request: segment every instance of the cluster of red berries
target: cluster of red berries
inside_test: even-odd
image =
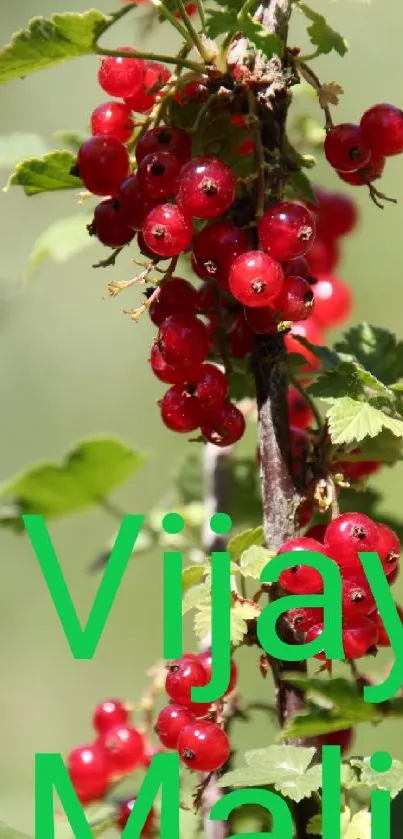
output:
[[[78,798],[85,805],[103,798],[108,791],[110,785],[128,775],[140,766],[147,766],[147,749],[144,737],[130,722],[130,710],[122,701],[112,699],[103,702],[96,707],[93,716],[93,725],[97,736],[94,742],[77,747],[67,756],[67,766],[70,778]],[[118,807],[116,817],[116,826],[123,830],[127,822],[136,799],[133,797],[122,802]],[[155,815],[151,809],[143,829],[143,835],[147,835],[154,825]]]
[[[337,125],[329,129],[325,141],[324,147],[326,158],[344,182],[357,186],[369,184],[382,175],[387,157],[403,153],[403,111],[390,104],[383,103],[370,107],[363,115],[359,124],[345,123]]]
[[[230,755],[230,742],[222,726],[211,720],[216,714],[216,705],[191,702],[191,689],[209,684],[211,677],[211,652],[207,651],[198,655],[185,653],[180,660],[169,663],[165,687],[171,701],[159,714],[155,729],[160,741],[166,748],[178,751],[181,759],[190,769],[208,773],[220,769],[227,761]],[[231,665],[230,681],[225,697],[234,690],[237,680],[237,670],[233,659]]]
[[[339,515],[330,524],[313,526],[305,536],[293,539],[285,543],[280,550],[279,555],[291,551],[316,551],[332,559],[339,567],[342,579],[343,644],[346,659],[354,660],[365,656],[378,646],[390,646],[390,642],[357,553],[368,551],[378,552],[384,571],[390,585],[395,581],[398,574],[401,548],[398,537],[394,531],[386,525],[377,523],[364,514],[352,512]],[[295,594],[315,594],[323,590],[323,581],[319,572],[309,566],[300,565],[286,570],[280,575],[279,582],[285,591]],[[323,617],[320,609],[310,608],[298,608],[287,612],[287,618],[293,628],[305,634],[306,643],[319,637],[323,631]],[[324,653],[319,653],[316,658],[324,660]],[[403,623],[403,611],[398,606],[400,615]]]

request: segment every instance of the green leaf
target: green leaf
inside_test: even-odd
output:
[[[257,545],[254,545],[244,550],[240,558],[239,567],[242,575],[246,577],[250,577],[256,580],[259,580],[262,571],[266,565],[273,557],[274,553],[269,551],[265,548]]]
[[[69,189],[77,189],[82,188],[82,181],[70,172],[76,162],[76,157],[69,151],[63,150],[61,151],[53,151],[40,158],[30,158],[19,163],[4,189],[6,192],[12,185],[23,187],[25,194],[29,196],[45,192]]]
[[[318,380],[309,387],[309,392],[313,395],[327,400],[344,397],[347,392],[352,399],[369,398],[378,398],[380,397],[393,402],[394,399],[392,391],[368,371],[365,370],[354,361],[341,361],[339,365],[323,373]]]
[[[344,37],[327,24],[325,17],[312,9],[306,4],[297,0],[298,7],[312,23],[307,29],[311,41],[318,51],[318,54],[326,54],[334,50],[342,57],[347,52],[348,44]]]
[[[403,789],[403,763],[398,760],[393,760],[391,769],[381,774],[372,770],[370,766],[370,758],[366,757],[362,759],[351,758],[350,761],[351,765],[361,770],[360,778],[360,782],[372,789],[381,789],[390,791],[392,799],[396,797]]]
[[[297,170],[299,171],[290,172],[288,176],[289,183],[291,184],[296,197],[309,202],[315,205],[317,201],[311,182],[302,170]]]
[[[94,238],[90,236],[85,226],[92,221],[92,214],[88,216],[78,214],[57,221],[49,226],[37,239],[29,255],[25,275],[25,279],[30,279],[44,262],[51,260],[57,263],[63,263],[79,253],[87,247],[94,244]]]
[[[31,20],[27,29],[19,31],[13,35],[11,42],[0,51],[0,84],[4,84],[14,79],[23,78],[30,74],[50,67],[70,59],[96,52],[96,41],[107,28],[113,23],[117,16],[113,15],[106,16],[95,10],[89,10],[82,14],[73,13],[53,14],[49,20],[43,17],[36,17]]]
[[[205,571],[205,567],[202,565],[195,564],[184,569],[182,573],[182,587],[183,593],[187,592],[199,583],[200,583],[203,578]]]
[[[271,746],[267,748],[252,751],[245,754],[245,759],[247,767],[235,770],[224,775],[219,782],[220,787],[256,786],[271,785],[284,796],[298,802],[310,796],[321,787],[321,766],[310,766],[315,753],[315,748],[288,746]]]
[[[380,381],[387,385],[395,384],[403,375],[403,341],[397,339],[395,335],[386,329],[374,326],[364,322],[350,329],[334,347],[338,352],[347,353],[355,357],[360,364]]]
[[[258,604],[253,603],[249,602],[236,602],[234,606],[231,610],[231,643],[235,647],[242,643],[245,636],[247,634],[248,628],[247,622],[251,620],[256,620],[261,613],[261,609]]]
[[[212,39],[222,35],[236,34],[240,31],[255,48],[258,51],[268,60],[276,54],[281,56],[283,49],[283,45],[281,40],[275,35],[270,33],[259,23],[253,19],[251,15],[241,13],[238,15],[235,9],[209,9],[207,12],[207,33]]]
[[[370,839],[370,832],[364,832],[362,832],[366,821],[368,826],[368,811],[360,811],[351,818],[351,810],[347,807],[340,813],[341,839]],[[317,835],[322,836],[322,815],[319,814],[312,817],[308,823],[306,832],[310,835]],[[369,831],[370,831],[370,821],[369,822]]]
[[[264,534],[262,525],[253,529],[251,528],[240,533],[230,539],[227,546],[227,550],[231,553],[233,559],[238,559],[245,550],[253,545],[258,545],[260,546],[264,544]]]
[[[367,403],[361,402],[346,396],[336,400],[327,413],[331,442],[338,445],[359,442],[367,437],[375,438],[385,427],[396,437],[403,437],[403,420],[389,416],[382,411]]]
[[[144,462],[144,456],[120,439],[112,437],[95,437],[80,442],[70,451],[62,464],[48,463],[34,466],[0,486],[0,495],[10,497],[19,505],[22,514],[40,514],[49,519],[77,512],[101,502],[114,489],[138,471]],[[20,529],[22,524],[19,519],[9,519],[9,524]]]
[[[210,597],[211,589],[208,583],[204,582],[197,585],[194,585],[185,592],[182,603],[182,613],[183,615],[195,608],[200,608],[204,605],[206,600],[208,600],[208,608],[210,611]]]
[[[36,156],[41,156],[45,154],[49,151],[48,145],[42,137],[37,134],[20,132],[14,132],[14,133],[0,136],[0,167],[7,169],[14,168],[22,158]]]

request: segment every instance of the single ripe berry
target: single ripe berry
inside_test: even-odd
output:
[[[203,653],[199,655],[199,660],[204,668],[207,674],[209,683],[211,681],[212,671],[212,655],[211,650],[208,650]],[[229,682],[228,687],[224,695],[226,696],[233,692],[236,686],[237,682],[238,674],[237,667],[233,659],[231,659],[230,666],[230,678]]]
[[[381,465],[380,461],[355,461],[347,462],[340,461],[332,463],[332,470],[334,474],[340,473],[343,475],[344,479],[350,482],[359,482],[380,470]],[[359,446],[351,451],[351,454],[359,454],[360,452]]]
[[[206,358],[209,347],[209,337],[205,324],[193,315],[187,313],[171,315],[162,322],[158,335],[158,343],[162,356],[167,363],[181,369],[189,368],[194,369],[200,366]]]
[[[136,113],[146,113],[151,110],[156,101],[157,93],[167,82],[170,78],[170,73],[164,65],[157,62],[147,61],[143,62],[144,73],[141,85],[134,95],[130,95],[124,97],[127,105]]]
[[[220,300],[220,295],[218,286],[213,282],[206,282],[197,290],[198,302],[198,313],[207,315],[215,312]]]
[[[127,724],[119,724],[106,730],[99,738],[98,743],[106,750],[109,769],[111,775],[120,776],[131,772],[142,763],[144,752],[144,743],[142,734],[136,728],[131,725]]]
[[[228,221],[219,221],[208,225],[196,235],[193,244],[193,252],[198,268],[201,272],[200,276],[205,279],[216,279],[225,290],[230,269],[235,259],[241,254],[249,250],[250,242],[246,232]]]
[[[225,764],[230,754],[230,744],[227,734],[217,725],[211,722],[201,721],[186,726],[181,732],[178,742],[178,751],[181,759],[191,770],[210,773],[217,770]]]
[[[302,322],[294,323],[289,333],[285,334],[285,344],[286,348],[289,353],[297,353],[304,356],[307,361],[307,365],[303,369],[307,369],[311,370],[316,369],[320,366],[320,361],[313,353],[299,342],[297,338],[299,336],[304,338],[314,345],[318,346],[323,345],[324,340],[322,331],[318,325],[312,320],[308,320]]]
[[[337,173],[341,180],[351,185],[358,186],[363,186],[368,184],[379,178],[382,174],[385,166],[386,161],[385,157],[374,152],[371,152],[371,155],[367,163],[356,171],[352,172],[344,172],[338,171]]]
[[[324,142],[324,149],[325,155],[328,161],[333,168],[340,172],[350,172],[358,169],[368,163],[370,157],[371,151],[370,145],[368,144],[360,126],[350,123],[342,123],[329,129]]]
[[[151,349],[150,360],[151,369],[156,377],[161,381],[167,384],[184,384],[185,381],[188,375],[191,375],[187,369],[184,370],[173,367],[167,364],[163,358],[157,343],[154,343]]]
[[[391,104],[382,103],[373,106],[366,111],[361,118],[360,125],[363,135],[370,146],[373,152],[385,156],[392,156],[403,152],[403,112]]]
[[[325,547],[332,559],[341,567],[362,568],[357,552],[372,551],[377,551],[379,538],[377,524],[364,514],[353,512],[349,512],[340,515],[328,524],[325,540]]]
[[[364,656],[371,652],[377,643],[378,637],[378,630],[375,622],[367,617],[363,617],[359,621],[350,623],[345,625],[342,630],[342,641],[345,655],[345,659],[355,660]],[[323,631],[323,623],[320,623],[308,630],[305,640],[308,643],[319,638]],[[314,657],[323,660],[325,657],[322,651]]]
[[[297,607],[286,612],[285,616],[289,624],[294,631],[303,632],[307,632],[312,627],[323,621],[323,610],[319,608],[308,607]]]
[[[257,250],[244,253],[237,257],[231,267],[229,275],[229,285],[232,295],[245,306],[254,307],[268,306],[279,294],[283,280],[283,274],[281,266],[272,256]]]
[[[388,635],[384,624],[383,619],[378,610],[370,617],[374,620],[378,630],[378,635],[377,646],[382,647],[390,647],[390,640]],[[399,605],[395,603],[395,605],[400,621],[403,626],[403,609]]]
[[[331,275],[319,275],[314,288],[315,302],[315,321],[323,327],[332,327],[337,326],[344,322],[350,315],[352,307],[352,295],[349,288],[340,280],[336,277]]]
[[[168,152],[159,151],[145,156],[139,164],[137,173],[139,188],[142,193],[150,200],[154,202],[161,202],[174,196],[178,190],[179,180],[179,174],[181,165],[177,157]]]
[[[243,358],[251,352],[253,347],[253,341],[254,335],[249,323],[246,322],[245,317],[241,314],[235,318],[234,322],[229,335],[229,348],[232,356],[239,359]],[[254,309],[255,312],[263,311],[263,307],[262,309]]]
[[[121,247],[127,244],[133,239],[135,234],[133,229],[129,227],[124,216],[120,211],[118,202],[114,199],[106,199],[98,204],[95,209],[93,220],[87,228],[90,235],[96,236],[100,242],[106,246],[113,248]]]
[[[277,204],[268,209],[259,223],[259,240],[261,247],[275,259],[282,261],[290,260],[305,254],[314,242],[316,229],[315,222],[313,216],[305,206],[297,203],[288,201]]]
[[[347,728],[317,736],[317,741],[320,748],[324,746],[340,746],[342,756],[349,751],[354,741],[354,728]]]
[[[277,334],[277,322],[275,316],[274,308],[267,306],[254,307],[246,306],[244,309],[244,316],[246,323],[255,334]]]
[[[342,577],[342,609],[343,619],[348,622],[352,621],[357,623],[361,616],[367,616],[376,609],[376,604],[370,587],[364,574],[351,576]]]
[[[321,574],[315,569],[308,565],[296,565],[281,572],[279,579],[280,585],[288,592],[296,594],[313,594],[323,590],[323,582]],[[299,537],[288,541],[279,549],[277,556],[290,552],[296,554],[302,551],[313,551],[326,556],[326,550],[322,544],[306,537]]]
[[[155,730],[160,741],[167,749],[176,749],[179,736],[183,728],[194,721],[194,717],[187,708],[174,703],[172,703],[163,708],[159,714],[156,723]]]
[[[351,233],[356,229],[358,221],[358,210],[354,201],[348,196],[340,192],[327,191],[321,188],[316,190],[316,194],[319,201],[317,228],[318,235],[327,238],[341,238]]]
[[[191,219],[180,210],[177,206],[170,204],[161,204],[150,211],[145,220],[142,228],[145,244],[149,247],[152,252],[164,258],[176,256],[188,248],[192,240],[193,230]]]
[[[187,393],[184,385],[179,384],[171,387],[164,395],[160,403],[161,418],[166,427],[175,432],[182,433],[187,433],[194,430],[200,426],[200,418],[199,407],[196,399]]]
[[[290,321],[292,322],[305,320],[314,312],[316,305],[316,284],[315,287],[315,294],[309,282],[301,277],[295,276],[287,276],[284,280],[281,290],[273,305],[280,314],[283,321]]]
[[[93,725],[98,734],[104,734],[107,730],[116,725],[128,723],[130,714],[126,705],[119,700],[109,699],[96,706],[93,716]]]
[[[122,143],[126,143],[130,138],[133,132],[134,126],[134,122],[130,108],[125,103],[119,102],[111,101],[102,104],[95,109],[91,116],[91,132],[93,136],[102,136],[107,135],[114,138]]]
[[[140,136],[136,144],[135,151],[136,159],[139,164],[148,154],[159,152],[168,152],[172,154],[183,164],[189,160],[191,155],[191,140],[190,135],[182,129],[172,126],[158,126],[149,130]]]
[[[184,654],[181,659],[170,662],[167,666],[167,675],[165,684],[165,688],[168,695],[173,702],[192,711],[193,714],[202,715],[206,713],[210,708],[210,704],[206,703],[196,703],[192,701],[191,696],[192,688],[205,686],[208,682],[208,676],[197,656],[192,654]]]
[[[307,254],[306,257],[311,274],[316,278],[319,274],[331,274],[335,269],[339,263],[340,259],[340,247],[336,239],[324,238],[318,235],[312,247]]]
[[[378,540],[376,549],[378,553],[387,576],[396,568],[400,558],[401,549],[399,537],[397,535],[390,527],[384,524],[377,524]]]
[[[117,818],[117,825],[122,832],[126,826],[136,801],[135,797],[122,802],[119,806]],[[155,819],[155,813],[153,807],[148,814],[140,835],[144,837],[150,833],[154,825]]]
[[[187,280],[175,277],[163,283],[160,288],[160,293],[157,299],[151,305],[149,309],[149,314],[153,323],[158,326],[169,316],[173,314],[184,313],[196,314],[198,307],[198,295],[197,291]]]
[[[133,230],[140,231],[147,215],[156,204],[141,192],[138,181],[137,174],[132,174],[121,183],[116,197],[119,204],[120,211],[126,222]]]
[[[245,430],[245,420],[243,414],[235,405],[230,402],[225,402],[219,410],[213,414],[209,414],[201,426],[201,433],[207,441],[219,447],[223,448],[234,444],[239,441],[243,435]]]
[[[215,413],[222,408],[224,402],[228,394],[228,382],[224,372],[215,365],[210,363],[205,363],[200,368],[196,376],[192,378],[188,377],[188,392],[191,392],[197,402],[200,409],[204,414]]]
[[[128,58],[118,57],[108,57],[102,59],[98,74],[98,81],[103,90],[109,95],[120,98],[132,97],[141,87],[144,77],[144,62],[140,59],[133,57]],[[130,47],[121,47],[120,50],[126,52],[134,52]]]
[[[310,281],[314,278],[312,278],[307,260],[305,256],[300,256],[282,263],[283,272],[285,277],[290,276],[298,276],[302,277],[308,281]]]
[[[87,139],[80,147],[77,160],[80,176],[87,190],[96,195],[115,195],[121,183],[127,175],[129,170],[129,155],[124,145],[114,138],[109,136],[101,137],[97,136]]]
[[[305,535],[310,538],[312,538],[324,544],[325,534],[326,534],[327,524],[318,524],[309,528]]]
[[[176,200],[188,215],[206,219],[220,216],[228,210],[234,200],[236,192],[236,179],[229,166],[216,158],[211,157],[199,157],[192,160],[182,168],[179,188]]]
[[[301,429],[305,429],[313,420],[313,413],[311,408],[307,401],[303,397],[295,388],[290,388],[288,392],[288,402],[289,424],[294,427]]]
[[[78,747],[72,751],[68,755],[66,763],[68,772],[72,783],[78,798],[84,805],[102,798],[106,792],[109,784],[109,769],[107,757],[104,750],[101,745],[95,743]]]

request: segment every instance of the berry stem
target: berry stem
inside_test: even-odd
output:
[[[317,93],[320,106],[324,112],[325,116],[325,127],[326,131],[333,127],[333,121],[329,107],[322,99],[323,89],[320,81],[318,77],[306,63],[299,58],[296,63],[298,70],[299,68],[300,73],[307,82]]]
[[[166,20],[168,20],[181,35],[182,37],[189,46],[193,46],[193,41],[190,36],[187,30],[164,3],[159,2],[157,7]]]
[[[212,56],[200,37],[191,20],[186,10],[183,0],[176,0],[177,8],[180,15],[189,35],[190,39],[194,44],[200,55],[207,64],[211,63]]]
[[[96,44],[96,51],[98,56],[125,58],[133,58],[147,60],[169,64],[172,64],[195,71],[197,73],[205,73],[205,68],[204,64],[172,56],[173,55],[138,51],[132,53],[126,51],[103,48]]]
[[[318,430],[322,430],[323,426],[322,418],[319,412],[315,402],[295,376],[289,376],[290,380],[293,386],[300,394],[307,403],[311,409],[317,425]]]

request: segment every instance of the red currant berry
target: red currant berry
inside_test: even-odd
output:
[[[376,604],[370,587],[364,574],[351,576],[349,575],[342,579],[342,610],[343,618],[346,622],[357,621],[363,616],[367,616],[376,609]]]
[[[354,741],[354,731],[352,728],[348,728],[320,735],[317,739],[318,745],[321,749],[324,746],[340,746],[342,756],[349,751]]]
[[[208,684],[208,676],[197,656],[192,654],[184,654],[182,658],[171,662],[167,666],[168,671],[165,684],[166,691],[171,700],[177,704],[192,711],[192,713],[200,716],[208,712],[211,706],[207,703],[196,703],[192,701],[191,696],[192,687],[201,687]]]
[[[135,150],[136,159],[139,164],[148,154],[159,152],[168,152],[174,155],[182,164],[188,161],[191,155],[191,137],[183,130],[173,126],[158,126],[146,132],[138,139]]]
[[[358,461],[344,462],[342,461],[333,463],[332,470],[334,474],[341,473],[347,481],[354,482],[358,482],[377,472],[380,468],[381,464],[379,461]],[[358,454],[360,450],[358,448],[351,450],[351,454]]]
[[[202,272],[199,276],[205,279],[217,279],[220,285],[222,284],[224,289],[231,266],[236,258],[249,249],[250,243],[247,233],[243,230],[227,221],[219,221],[207,226],[195,236],[193,244],[193,253],[198,269]]]
[[[145,751],[142,763],[142,765],[145,769],[149,768],[155,755],[160,754],[165,754],[165,749],[158,748],[152,744],[146,744]]]
[[[231,169],[224,163],[216,158],[200,157],[192,160],[182,168],[177,199],[178,204],[190,215],[199,218],[214,218],[226,212],[234,201],[236,190],[236,179]]]
[[[120,98],[131,97],[140,89],[144,79],[144,62],[140,59],[133,57],[128,58],[118,57],[109,57],[102,59],[98,74],[98,81],[103,90],[109,95]],[[120,47],[121,51],[133,53],[132,47]]]
[[[378,635],[377,646],[382,647],[390,647],[390,640],[385,627],[381,614],[377,610],[371,617],[374,621],[377,627],[378,631]],[[395,604],[398,615],[400,620],[403,626],[403,609],[399,605]]]
[[[136,801],[136,798],[131,798],[121,803],[119,807],[117,819],[117,825],[122,832],[126,826]],[[155,820],[155,811],[151,809],[146,819],[140,835],[144,837],[151,833]]]
[[[280,585],[288,592],[298,594],[313,594],[323,590],[323,582],[321,574],[315,569],[307,565],[297,565],[285,570],[280,574],[279,581]],[[278,552],[278,556],[289,552],[314,551],[326,556],[326,550],[322,544],[306,537],[298,537],[288,541],[282,546]]]
[[[177,704],[173,703],[163,708],[159,714],[156,723],[155,730],[160,741],[167,749],[176,749],[179,736],[182,730],[185,726],[194,722],[194,718],[188,709]]]
[[[288,201],[277,204],[267,210],[259,224],[259,239],[261,247],[275,259],[282,261],[290,260],[303,255],[307,252],[313,243],[316,230],[314,218],[308,209],[300,204]]]
[[[139,731],[131,725],[126,723],[117,725],[106,730],[100,737],[98,741],[103,747],[106,750],[110,774],[116,776],[120,776],[132,772],[135,768],[141,764],[144,756],[144,744],[143,737]]]
[[[235,318],[235,319],[229,335],[229,346],[231,355],[235,358],[242,359],[251,352],[253,347],[253,332],[243,315],[241,315]],[[262,309],[256,309],[255,312],[263,311],[263,307]]]
[[[360,126],[349,123],[343,123],[330,128],[325,138],[324,147],[325,156],[332,167],[338,171],[345,172],[350,172],[358,169],[368,163],[370,157],[371,151],[370,147],[366,141]]]
[[[306,537],[312,538],[324,544],[325,534],[326,534],[327,524],[318,524],[309,528],[309,530],[305,533]]]
[[[325,547],[332,559],[340,566],[363,569],[357,553],[367,551],[377,551],[379,541],[378,528],[377,524],[364,514],[353,512],[349,512],[340,515],[328,524],[325,540]]]
[[[364,167],[360,167],[356,172],[338,172],[340,179],[351,185],[358,186],[362,186],[372,182],[377,179],[382,175],[386,161],[385,157],[375,153],[376,152],[372,152],[369,160]]]
[[[294,322],[305,320],[313,313],[316,303],[316,284],[315,287],[315,295],[311,286],[306,280],[301,277],[295,276],[289,276],[284,279],[283,285],[279,295],[275,301],[275,307],[281,315],[281,320]]]
[[[106,199],[96,206],[94,213],[94,217],[92,222],[87,228],[90,235],[95,235],[103,245],[113,248],[121,247],[129,243],[134,237],[134,230],[128,226],[125,217],[120,211],[118,202],[114,199]]]
[[[324,327],[330,327],[337,326],[344,322],[350,315],[352,307],[352,296],[349,288],[340,280],[336,277],[329,275],[319,275],[314,288],[315,302],[315,321]]]
[[[183,385],[174,385],[165,393],[160,403],[161,418],[166,427],[175,432],[182,433],[187,433],[195,430],[200,425],[200,418],[199,407],[196,399],[187,392]]]
[[[312,627],[323,621],[323,610],[318,608],[309,608],[299,607],[294,609],[288,610],[285,614],[288,623],[294,631],[303,632],[307,632]]]
[[[339,238],[345,236],[354,231],[357,226],[358,220],[358,212],[356,204],[345,194],[338,192],[329,192],[321,189],[318,196],[319,200],[319,218],[317,224],[318,235],[327,238]]]
[[[313,245],[306,257],[312,275],[316,277],[320,274],[331,274],[337,266],[340,260],[340,248],[336,239],[327,239],[317,236]]]
[[[302,277],[308,281],[312,279],[308,263],[306,257],[300,256],[293,259],[285,261],[282,265],[284,277],[291,276],[297,276]]]
[[[396,533],[388,526],[384,524],[378,524],[377,527],[378,539],[376,548],[373,548],[378,552],[387,577],[392,572],[399,562],[401,550],[400,541]]]
[[[149,199],[155,202],[157,201],[161,202],[174,196],[177,192],[179,181],[179,174],[181,165],[178,159],[173,155],[168,152],[159,151],[145,156],[141,161],[139,165],[137,174],[140,191]]]
[[[119,700],[110,699],[112,700],[107,700],[96,706],[93,716],[93,725],[96,731],[100,734],[104,734],[107,730],[116,725],[128,723],[130,713],[126,705]]]
[[[194,316],[187,313],[169,315],[160,326],[158,337],[159,348],[164,359],[167,363],[180,369],[189,368],[194,369],[199,367],[206,358],[209,347],[209,338],[206,326],[203,322]]]
[[[120,211],[127,225],[137,231],[141,230],[143,224],[148,214],[155,205],[152,201],[141,192],[138,181],[137,174],[133,174],[124,180],[120,185],[117,195]]]
[[[400,571],[400,566],[396,564],[396,567],[392,570],[390,574],[387,574],[387,579],[389,586],[391,586],[395,583],[397,578],[398,578]]]
[[[322,331],[313,320],[308,320],[303,322],[293,324],[290,332],[285,335],[285,344],[286,348],[289,353],[297,353],[305,357],[308,363],[303,369],[317,369],[320,365],[320,361],[310,350],[305,347],[297,340],[297,335],[306,338],[311,344],[319,346],[322,345],[324,340]]]
[[[357,623],[350,623],[344,626],[342,632],[342,641],[344,650],[345,658],[352,660],[360,658],[368,654],[376,645],[378,638],[378,630],[374,621],[369,618],[365,617],[360,619]],[[305,639],[306,643],[317,639],[323,633],[323,622],[308,630]],[[324,659],[324,652],[316,654],[315,658]]]
[[[182,89],[175,94],[174,99],[182,106],[190,101],[201,103],[205,101],[209,98],[209,92],[205,84],[200,80],[195,80],[184,85]]]
[[[205,282],[197,291],[198,299],[198,313],[207,315],[214,312],[219,304],[220,296],[218,287],[214,282],[209,283]]]
[[[205,363],[200,368],[197,375],[192,378],[188,377],[188,390],[196,399],[200,409],[205,415],[211,413],[215,414],[221,408],[228,394],[228,381],[223,371],[213,364],[209,363]]]
[[[98,106],[93,112],[91,116],[91,131],[92,135],[97,136],[109,135],[122,143],[126,143],[130,138],[133,132],[134,124],[130,108],[124,103],[112,101]]]
[[[183,384],[190,371],[187,370],[183,370],[172,367],[166,363],[162,356],[157,343],[154,343],[151,350],[150,360],[151,368],[155,376],[161,381],[167,384]]]
[[[121,183],[127,175],[129,170],[129,158],[127,150],[124,145],[112,137],[107,136],[103,137],[90,137],[80,147],[77,160],[80,176],[87,190],[96,195],[115,195]]]
[[[72,784],[79,799],[84,805],[102,798],[106,792],[109,784],[109,771],[107,757],[103,748],[99,745],[95,743],[81,746],[71,751],[67,758],[66,765]]]
[[[313,420],[313,413],[311,407],[299,392],[294,388],[290,388],[288,392],[288,404],[289,422],[291,426],[301,429],[305,429]]]
[[[360,125],[363,135],[373,151],[378,154],[386,156],[392,156],[403,152],[403,111],[390,104],[383,103],[373,106],[365,112],[361,119]]]
[[[190,218],[183,213],[177,206],[170,204],[161,204],[153,209],[148,215],[145,220],[142,228],[145,244],[155,253],[164,258],[176,256],[189,247],[193,233],[193,227]]]
[[[124,97],[127,104],[135,113],[146,113],[151,110],[156,101],[158,89],[162,89],[170,78],[170,73],[165,66],[157,62],[143,61],[144,71],[144,76],[140,87],[135,94]]]
[[[244,316],[246,323],[255,334],[277,334],[277,323],[275,317],[275,313],[273,308],[267,306],[255,307],[250,307],[248,306],[244,308]],[[252,348],[248,344],[248,352]]]
[[[149,314],[153,323],[158,326],[170,315],[182,313],[196,314],[198,307],[198,292],[187,280],[175,277],[163,283],[161,286],[159,297],[152,303],[149,309]]]
[[[201,433],[207,441],[219,447],[223,448],[234,444],[240,440],[244,433],[245,429],[245,420],[243,414],[235,405],[230,402],[225,402],[222,406],[219,411],[208,415],[201,426]]]
[[[283,280],[283,274],[280,264],[268,254],[258,251],[249,251],[238,256],[232,265],[229,275],[229,286],[234,297],[246,306],[253,307],[265,306],[272,302],[279,294]]]
[[[211,650],[208,650],[203,653],[199,655],[199,660],[204,668],[207,674],[208,678],[208,684],[211,680],[212,672],[212,657]],[[236,686],[237,682],[238,674],[237,667],[233,659],[231,659],[230,668],[230,679],[229,684],[224,696],[226,696],[233,692]]]
[[[211,722],[201,721],[186,726],[180,734],[178,742],[178,751],[181,759],[191,770],[210,773],[217,770],[225,764],[230,754],[230,744],[226,733],[217,725]]]

